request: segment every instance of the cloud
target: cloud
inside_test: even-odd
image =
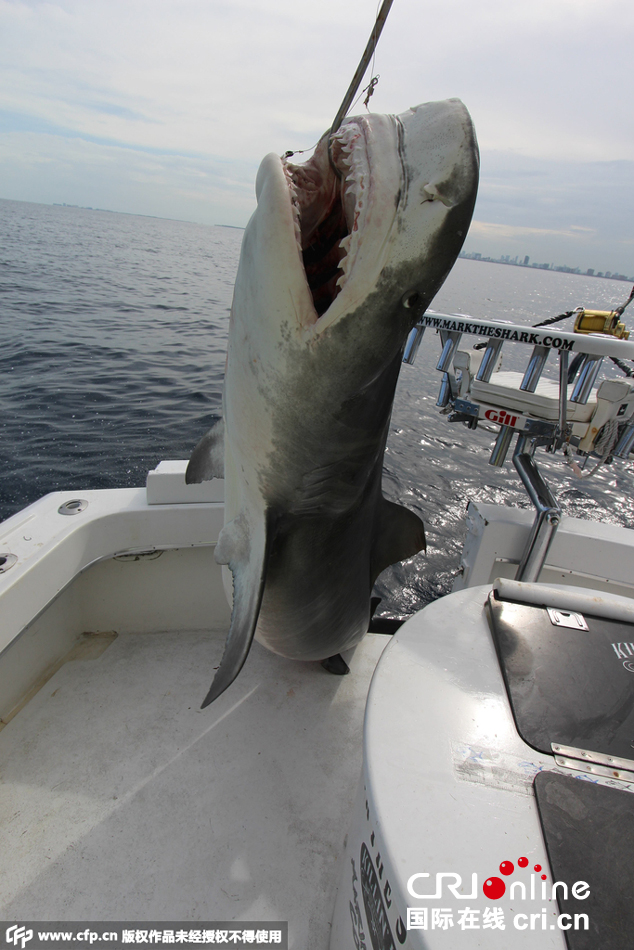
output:
[[[634,261],[631,255],[632,222],[634,218],[634,161],[585,162],[574,161],[554,161],[525,156],[509,151],[484,151],[482,155],[480,188],[474,216],[475,220],[467,244],[469,250],[480,251],[480,242],[488,257],[513,252],[576,266],[629,273],[634,272]]]
[[[185,158],[204,158],[209,161],[228,161],[221,157],[205,156],[174,147],[170,148],[163,148],[155,146],[147,146],[98,135],[71,127],[65,127],[57,125],[44,118],[0,111],[0,134],[15,133],[34,133],[41,136],[49,135],[69,139],[77,139],[99,145],[109,146],[157,155],[179,155]],[[46,148],[46,139],[41,139],[42,147]]]
[[[87,204],[209,221],[221,208],[224,222],[243,226],[251,210],[255,169],[265,153],[310,147],[328,127],[347,88],[375,19],[376,0],[323,0],[318,4],[283,0],[125,0],[0,0],[0,134],[4,139],[0,197]],[[430,9],[416,0],[400,0],[392,8],[376,54],[375,70],[381,77],[371,104],[377,112],[398,112],[421,101],[459,95],[473,115],[482,151],[482,176],[476,219],[489,225],[515,228],[514,234],[472,232],[470,240],[542,242],[556,254],[582,246],[612,259],[596,266],[625,269],[634,211],[634,138],[629,97],[634,10],[630,0],[534,0],[528,5],[502,0],[449,0]],[[609,68],[597,65],[597,51],[609,50]]]
[[[157,120],[148,117],[139,112],[123,106],[110,102],[86,99],[83,103],[84,107],[106,115],[111,115],[134,122],[156,122]]]
[[[11,196],[17,199],[47,203],[69,203],[120,211],[188,220],[205,224],[246,222],[255,205],[254,187],[255,165],[247,162],[230,162],[202,157],[189,157],[159,150],[146,150],[48,133],[23,132],[3,135],[0,140],[0,177]]]
[[[473,236],[504,238],[531,237],[535,236],[564,237],[572,238],[579,236],[577,232],[595,233],[591,229],[570,227],[572,228],[559,230],[555,229],[537,228],[480,221],[474,219],[471,224],[470,233]]]
[[[2,86],[7,103],[23,112],[47,116],[53,123],[146,146],[172,147],[176,137],[189,151],[260,155],[263,149],[309,146],[331,121],[357,64],[375,17],[375,0],[323,0],[319,5],[283,0],[182,0],[178,3],[143,0],[63,0],[40,4],[0,0]],[[401,0],[392,8],[378,48],[376,70],[382,75],[373,100],[378,111],[397,112],[421,100],[458,95],[471,107],[483,148],[518,148],[527,154],[551,158],[567,156],[600,160],[634,157],[631,114],[622,90],[630,87],[629,54],[634,23],[634,10],[627,0],[534,0],[529,4],[510,4],[505,0],[450,0],[428,12],[417,0]],[[90,87],[99,92],[92,98],[120,109],[119,114],[95,111],[85,93]],[[610,49],[610,69],[591,69],[597,49]],[[130,120],[135,113],[145,117],[134,128]]]

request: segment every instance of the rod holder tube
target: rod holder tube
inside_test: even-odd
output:
[[[520,436],[513,458],[513,463],[537,511],[526,546],[515,576],[516,581],[537,582],[561,518],[561,510],[549,487],[543,479],[531,457],[523,451],[526,442],[525,438]]]
[[[480,366],[476,375],[477,380],[487,383],[489,382],[497,361],[497,359],[503,344],[503,340],[500,339],[496,340],[489,340],[481,361]]]
[[[504,425],[500,429],[498,434],[489,460],[489,464],[496,467],[503,467],[514,431],[513,427]]]
[[[443,345],[441,355],[437,364],[436,369],[442,372],[447,372],[450,368],[453,357],[463,334],[455,331],[441,331],[441,338]]]
[[[410,332],[406,342],[403,357],[403,362],[412,365],[414,364],[417,354],[425,332],[425,327],[417,324]]]
[[[565,431],[567,423],[567,402],[568,380],[568,366],[569,362],[568,357],[568,351],[562,349],[559,353],[559,432],[561,436]]]
[[[571,396],[571,401],[580,404],[586,404],[597,376],[600,369],[603,357],[594,356],[587,354],[584,359],[580,372]]]
[[[527,392],[534,393],[536,389],[540,379],[550,351],[548,347],[537,345],[534,348],[522,381],[519,388],[523,391]]]
[[[627,459],[634,444],[634,421],[631,421],[625,428],[614,449],[612,454],[616,457]]]
[[[451,387],[448,373],[445,372],[442,379],[436,406],[440,408],[443,408],[447,406],[451,397]]]

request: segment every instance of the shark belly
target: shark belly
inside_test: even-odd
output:
[[[303,660],[320,660],[355,646],[367,632],[370,603],[370,567],[364,558],[351,556],[352,552],[362,553],[369,543],[371,517],[365,505],[356,511],[333,519],[309,517],[290,527],[287,532],[282,529],[272,551],[267,573],[267,582],[255,635],[256,639],[272,651],[288,658]]]

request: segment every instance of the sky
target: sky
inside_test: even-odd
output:
[[[0,197],[33,202],[72,204],[214,224],[245,225],[255,206],[254,181],[259,162],[266,153],[310,148],[331,124],[365,47],[379,6],[373,0],[0,0]],[[395,0],[376,52],[374,72],[380,76],[371,104],[373,112],[398,113],[421,102],[457,96],[464,101],[473,118],[481,150],[480,192],[465,250],[489,256],[529,254],[531,260],[634,275],[634,134],[633,81],[634,4],[629,0]]]

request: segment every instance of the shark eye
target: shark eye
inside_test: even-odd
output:
[[[402,299],[402,303],[405,308],[410,309],[415,307],[420,301],[420,295],[416,292],[406,293]]]

